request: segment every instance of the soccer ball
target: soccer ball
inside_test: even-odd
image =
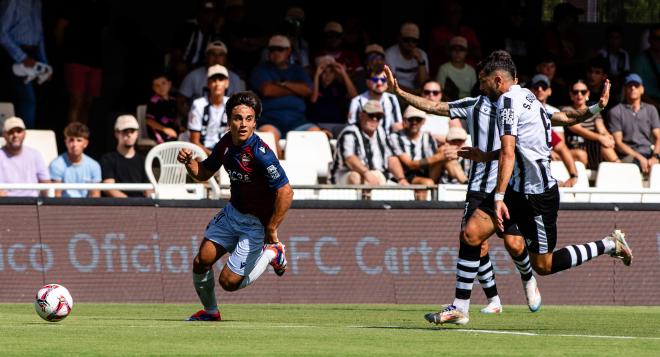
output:
[[[70,313],[73,306],[73,300],[68,290],[63,286],[56,284],[47,284],[40,289],[37,293],[34,305],[38,315],[45,320],[51,322],[55,322],[65,319]]]

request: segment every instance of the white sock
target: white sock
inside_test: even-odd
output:
[[[499,296],[500,295],[497,295],[493,297],[488,299],[489,305],[501,306],[501,302]]]
[[[254,267],[243,280],[240,285],[239,290],[248,286],[258,279],[267,268],[269,264],[275,257],[276,253],[270,249],[264,249],[261,255],[257,261]]]
[[[604,247],[604,254],[609,254],[613,252],[615,250],[616,246],[614,241],[608,237],[605,237],[601,242],[603,243]]]
[[[453,304],[457,309],[464,313],[468,313],[469,311],[470,304],[470,300],[460,299],[455,298]]]
[[[206,312],[209,313],[213,313],[218,312],[218,308],[214,289],[215,283],[214,272],[212,268],[205,273],[199,274],[193,273],[193,282],[194,286],[199,298],[203,305]]]

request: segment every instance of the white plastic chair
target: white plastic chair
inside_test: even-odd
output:
[[[414,190],[408,189],[387,190],[385,189],[372,189],[371,192],[371,201],[415,201]]]
[[[139,128],[140,128],[139,133],[138,146],[145,147],[153,147],[157,145],[156,141],[149,138],[148,133],[148,129],[146,121],[146,116],[147,104],[138,105],[136,109],[136,119],[138,120]]]
[[[179,151],[183,148],[191,149],[195,157],[199,157],[203,160],[207,157],[206,153],[200,148],[194,144],[186,142],[176,141],[159,144],[152,148],[148,153],[145,162],[145,170],[150,182],[155,186],[155,191],[154,198],[163,199],[199,199],[204,198],[204,185],[200,183],[192,194],[185,188],[187,173],[185,166],[178,162],[176,158]],[[219,185],[213,176],[208,181],[212,191],[212,198],[218,198],[220,194]],[[156,179],[152,169],[154,159],[158,159],[160,163],[160,174],[158,179]]]
[[[649,189],[657,193],[644,194],[642,198],[642,203],[660,203],[660,164],[654,164],[651,169],[649,181]]]
[[[641,173],[637,165],[630,163],[617,163],[603,162],[599,165],[596,183],[596,187],[599,188],[615,190],[624,188],[627,189],[643,189]],[[628,202],[637,203],[641,202],[642,195],[633,193],[611,194],[604,194],[599,193],[591,195],[591,202],[599,202],[603,203],[618,202]]]
[[[319,131],[290,131],[287,135],[287,140],[285,153],[285,157],[288,162],[295,162],[315,169],[318,176],[325,177],[329,176],[329,165],[332,161],[332,154],[330,145],[326,134]]]
[[[316,171],[313,168],[303,164],[286,160],[280,160],[280,163],[286,174],[289,180],[289,182],[292,186],[301,185],[314,185],[318,184],[318,179]],[[294,189],[294,199],[316,199],[318,196],[314,189]]]
[[[565,181],[569,179],[570,175],[563,161],[551,161],[551,174],[557,181]],[[577,188],[589,188],[589,177],[586,171],[586,168],[582,162],[576,161],[575,163],[577,170],[578,176],[576,184],[572,187]],[[561,193],[561,202],[589,202],[590,194],[585,194]]]
[[[13,103],[9,102],[0,102],[0,127],[1,129],[4,122],[4,120],[15,115],[15,113]]]
[[[361,191],[357,189],[320,189],[318,193],[318,200],[361,200]]]

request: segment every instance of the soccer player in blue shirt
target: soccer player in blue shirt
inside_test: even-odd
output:
[[[278,276],[283,275],[286,269],[285,246],[278,240],[277,231],[291,205],[293,194],[286,175],[272,150],[254,132],[262,107],[260,100],[253,92],[239,92],[232,96],[226,104],[230,130],[215,146],[209,157],[203,161],[194,160],[191,149],[180,149],[177,158],[186,168],[191,177],[199,181],[206,181],[224,165],[231,181],[231,200],[211,221],[206,228],[205,237],[193,262],[193,280],[195,288],[204,308],[190,317],[189,321],[221,321],[214,291],[214,275],[212,267],[225,253],[231,254],[220,275],[219,283],[225,291],[235,291],[251,284],[271,265]]]

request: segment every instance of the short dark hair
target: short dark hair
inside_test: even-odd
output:
[[[601,56],[597,56],[592,58],[587,62],[587,70],[591,68],[595,68],[602,69],[605,74],[609,74],[609,61],[605,58]]]
[[[262,110],[262,104],[258,96],[254,92],[250,91],[242,91],[236,93],[230,97],[226,104],[227,112],[230,118],[234,108],[240,105],[244,105],[249,107],[253,109],[255,113],[255,118],[259,118],[261,114]]]
[[[79,122],[72,122],[65,127],[64,132],[65,137],[82,137],[86,139],[88,139],[90,134],[88,127],[84,124]]]
[[[503,50],[498,50],[493,52],[486,58],[480,62],[477,66],[479,72],[483,71],[487,75],[488,75],[497,70],[502,70],[508,72],[513,78],[517,78],[517,70],[512,58],[510,54]]]
[[[171,77],[169,73],[165,71],[156,71],[151,74],[150,78],[152,81],[159,78],[164,78],[171,81]]]

